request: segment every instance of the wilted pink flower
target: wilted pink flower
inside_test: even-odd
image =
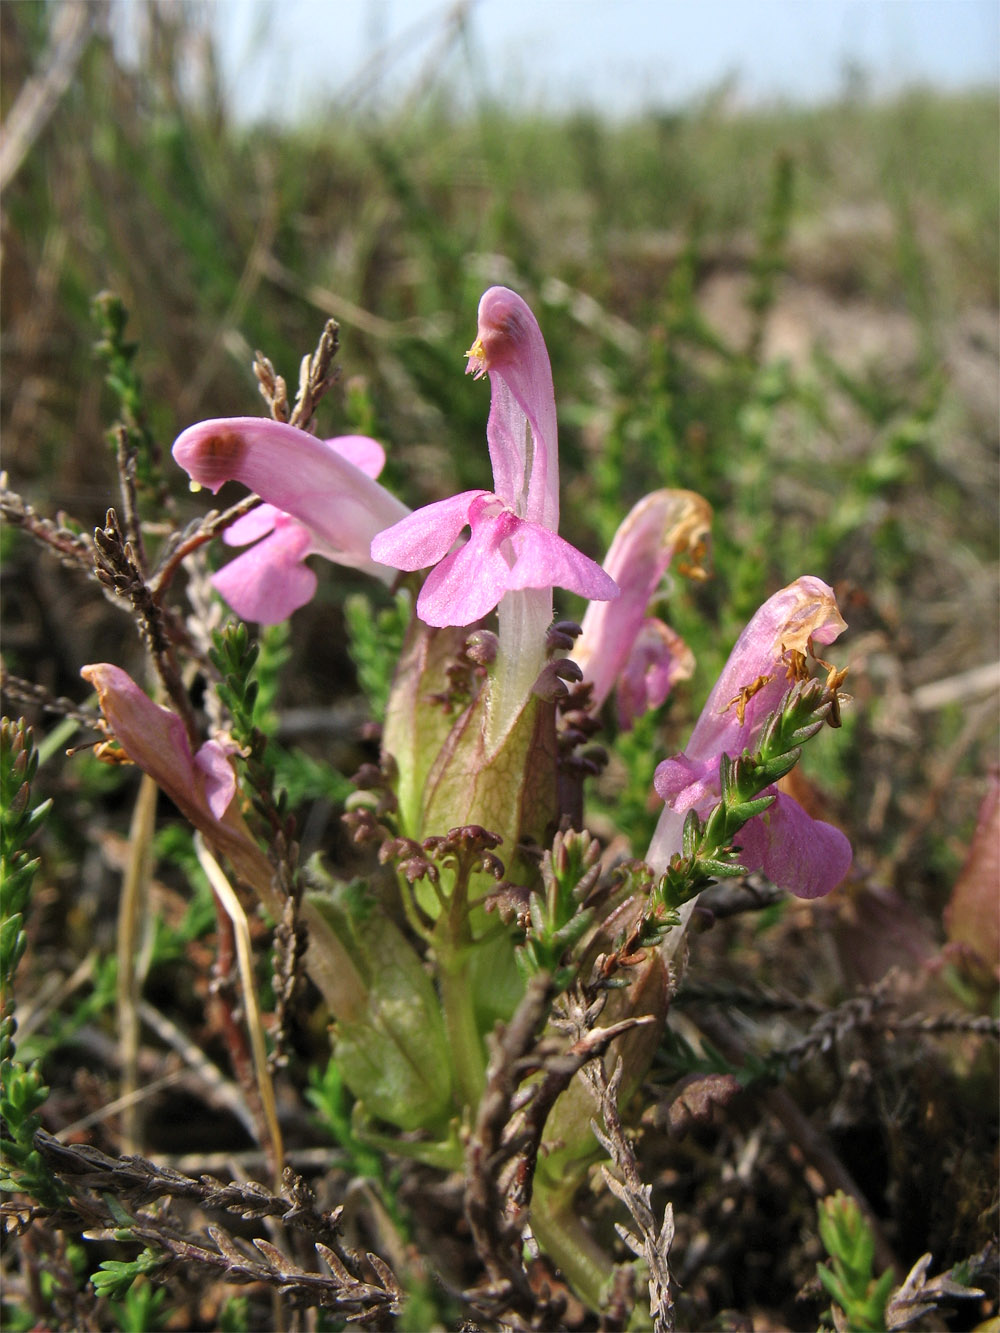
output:
[[[238,804],[236,776],[225,747],[213,739],[193,753],[184,724],[176,714],[152,701],[125,671],[109,663],[85,665],[80,674],[95,688],[107,724],[127,758],[152,778],[214,849],[228,861],[276,920],[281,920],[286,906],[278,890],[274,869],[247,826]],[[336,1018],[347,1023],[363,1018],[368,1001],[368,990],[352,959],[315,903],[307,897],[301,907],[310,937],[305,964]]]
[[[223,568],[212,581],[240,617],[270,625],[285,619],[315,594],[316,574],[303,563],[314,553],[341,565],[359,568],[388,582],[388,571],[370,558],[370,540],[380,530],[409,513],[407,508],[374,480],[384,464],[384,451],[376,441],[358,435],[322,441],[299,429],[266,418],[250,417],[204,421],[185,430],[173,445],[174,457],[196,482],[216,492],[228,480],[240,481],[266,502],[233,524],[223,538],[231,545],[257,544]]]
[[[809,653],[811,643],[829,644],[846,628],[831,589],[819,579],[805,575],[772,596],[758,611],[740,636],[699,718],[685,751],[659,764],[653,781],[657,792],[666,802],[647,858],[654,867],[665,867],[673,853],[681,851],[684,816],[692,807],[703,819],[719,801],[719,761],[723,752],[733,758],[753,748],[766,718],[777,709],[790,683],[789,669],[792,652]],[[751,870],[761,870],[777,884],[806,899],[824,896],[843,879],[851,863],[850,843],[833,825],[811,818],[793,798],[771,787],[764,794],[776,797],[770,809],[750,820],[737,835],[741,863]]]
[[[558,536],[558,462],[555,406],[549,359],[537,321],[523,299],[504,287],[488,289],[480,301],[477,339],[470,350],[467,370],[478,376],[489,373],[492,393],[487,435],[494,476],[494,491],[472,490],[424,507],[377,536],[370,545],[373,558],[391,567],[409,571],[435,566],[423,585],[416,608],[421,619],[433,626],[461,626],[473,623],[498,605],[507,593],[563,587],[595,600],[616,597],[615,582],[595,563]],[[450,550],[466,526],[472,530],[468,543],[454,551]]]
[[[674,556],[689,551],[696,554],[703,546],[710,526],[711,511],[706,501],[690,491],[664,489],[645,496],[632,509],[617,531],[603,566],[620,588],[620,596],[612,602],[592,602],[587,610],[573,656],[592,686],[593,707],[598,708],[616,686],[619,724],[628,729],[639,715],[663,702],[675,682],[691,676],[694,658],[682,640],[662,621],[647,616],[647,608]]]
[[[271,865],[250,833],[234,799],[237,789],[235,771],[223,745],[210,739],[193,754],[183,721],[174,713],[152,701],[125,671],[109,663],[85,665],[80,674],[95,688],[106,721],[126,756],[156,782],[197,830],[201,831],[213,846],[229,859],[241,877],[259,893],[273,911],[277,902]]]

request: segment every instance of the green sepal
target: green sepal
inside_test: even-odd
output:
[[[335,1055],[347,1086],[372,1114],[405,1130],[438,1129],[451,1112],[451,1063],[438,999],[424,963],[396,925],[377,907],[363,884],[337,885],[329,894],[309,894],[308,902],[339,942],[363,985],[352,1015],[341,1018],[336,1027]]]
[[[406,836],[419,839],[426,832],[439,833],[447,829],[425,827],[425,804],[430,771],[456,722],[456,706],[446,702],[449,689],[448,668],[457,661],[468,636],[468,630],[459,628],[433,629],[414,616],[411,621],[397,666],[385,713],[382,739],[383,751],[394,759],[397,773],[396,789],[399,831]]]
[[[453,725],[428,774],[423,805],[423,825],[428,833],[474,824],[500,835],[503,840],[499,853],[504,862],[508,879],[524,882],[521,876],[531,874],[531,866],[520,866],[511,854],[522,840],[545,846],[556,818],[556,766],[557,752],[554,706],[532,695],[526,702],[495,753],[488,752],[485,737],[485,711],[489,704],[489,692],[484,689]]]

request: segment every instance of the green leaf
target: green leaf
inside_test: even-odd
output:
[[[742,802],[729,808],[729,818],[731,823],[735,823],[739,828],[754,817],[765,812],[773,803],[775,799],[773,794],[755,799]]]
[[[149,1249],[145,1249],[136,1259],[128,1261],[106,1260],[100,1263],[98,1270],[94,1272],[91,1279],[98,1296],[120,1300],[128,1291],[137,1278],[160,1267],[164,1261]]]
[[[693,808],[688,811],[684,821],[683,830],[683,854],[685,858],[692,858],[696,855],[701,833],[701,823],[696,812]]]
[[[707,858],[698,860],[698,868],[707,875],[719,879],[730,878],[744,876],[749,873],[748,869],[741,864],[721,861],[716,859]]]

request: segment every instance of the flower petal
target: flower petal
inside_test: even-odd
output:
[[[740,860],[750,870],[760,870],[777,885],[804,899],[815,899],[826,895],[842,881],[850,868],[852,857],[851,843],[840,830],[826,822],[814,819],[791,796],[778,792],[772,807],[749,821],[736,836],[735,842],[740,848]]]
[[[487,430],[496,494],[519,516],[557,531],[559,514],[557,421],[550,362],[538,321],[522,297],[505,287],[495,286],[485,292],[479,303],[477,333],[467,370],[477,374],[488,372],[491,380],[491,406]]]
[[[385,566],[406,571],[416,571],[434,565],[449,552],[463,529],[470,522],[469,509],[474,500],[490,493],[477,490],[464,492],[420,508],[385,530],[375,535],[369,547],[372,559]]]
[[[302,563],[312,549],[308,530],[301,523],[282,515],[272,534],[230,562],[213,576],[212,584],[241,619],[268,625],[281,623],[313,597],[317,584],[316,574]]]
[[[211,740],[204,743],[194,755],[194,766],[204,775],[204,789],[209,808],[214,817],[221,821],[236,792],[237,785],[233,767],[224,747],[217,741]]]
[[[708,536],[712,509],[701,497],[690,491],[663,489],[646,496],[635,505],[617,531],[604,562],[605,571],[617,582],[622,594],[612,602],[594,602],[587,608],[572,656],[592,686],[593,706],[598,709],[618,682],[620,710],[622,682],[636,639],[645,623],[647,608],[673,558],[682,551],[700,552]],[[636,666],[632,664],[634,686]]]
[[[92,664],[81,668],[81,674],[97,691],[102,710],[119,744],[131,760],[150,774],[176,803],[178,793],[188,802],[197,801],[202,792],[202,784],[193,773],[193,759],[184,724],[172,711],[154,703],[124,670],[110,664]]]
[[[417,614],[425,623],[435,627],[472,625],[495,608],[508,589],[510,567],[502,552],[503,537],[494,520],[485,520],[475,525],[468,543],[441,561],[429,575],[422,588],[416,606]]]
[[[357,435],[347,435],[328,439],[322,442],[331,448],[347,461],[373,479],[379,476],[384,467],[386,454],[383,446],[373,438]]]
[[[682,848],[684,815],[692,807],[704,819],[720,798],[719,765],[723,752],[733,758],[752,745],[765,716],[775,710],[789,686],[786,651],[808,652],[811,638],[825,644],[836,638],[845,626],[831,589],[820,580],[806,575],[768,599],[741,634],[705,706],[684,752],[661,762],[653,778],[656,791],[666,802],[647,854],[650,866],[663,869]],[[834,826],[811,819],[793,799],[780,792],[769,810],[749,822],[736,836],[744,864],[764,870],[775,882],[803,897],[818,897],[832,889],[846,873],[851,861],[850,843]],[[744,721],[739,720],[738,697],[744,705]]]
[[[235,791],[235,775],[218,741],[202,747],[197,760],[192,754],[184,724],[176,714],[152,701],[125,672],[112,664],[100,663],[83,667],[80,675],[96,689],[104,717],[128,758],[151,777],[195,827],[201,831],[221,853],[228,857],[239,875],[258,892],[271,911],[280,915],[280,900],[275,891],[273,869],[250,833],[231,794]],[[223,765],[230,767],[227,779]]]
[[[846,626],[831,588],[816,577],[802,576],[766,600],[743,630],[708,699],[684,752],[692,758],[719,755],[723,750],[732,755],[752,746],[752,740],[764,717],[773,712],[790,685],[787,651],[807,652],[810,638],[824,644],[834,641]],[[767,681],[746,701],[742,723],[733,701],[764,677]]]
[[[654,776],[654,786],[657,793],[673,811],[683,814],[694,807],[700,815],[706,815],[719,800],[719,764],[716,756],[701,760],[692,760],[685,751],[663,761],[657,766]]]
[[[643,621],[633,643],[628,659],[617,680],[617,700],[619,724],[624,731],[630,729],[636,719],[650,709],[658,707],[664,702],[676,681],[690,678],[694,670],[694,655],[678,634],[659,619],[650,618]]]
[[[266,535],[272,531],[282,511],[270,504],[262,503],[248,513],[240,517],[223,531],[223,541],[228,545],[239,546],[248,544]]]
[[[510,538],[516,557],[508,582],[509,590],[538,589],[560,587],[594,600],[611,600],[619,595],[618,585],[599,565],[554,532],[539,524],[518,520]]]

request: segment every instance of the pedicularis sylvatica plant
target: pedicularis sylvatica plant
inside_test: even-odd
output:
[[[524,1245],[537,1245],[586,1304],[599,1309],[622,1258],[591,1232],[578,1189],[597,1162],[622,1204],[620,1233],[646,1266],[652,1321],[669,1327],[671,1212],[655,1220],[624,1129],[641,1113],[641,1090],[685,970],[688,930],[700,892],[720,880],[756,872],[803,899],[824,896],[847,875],[852,853],[842,832],[806,812],[782,786],[807,740],[839,719],[843,674],[823,658],[845,626],[830,586],[806,572],[766,600],[739,636],[682,753],[648,755],[648,793],[663,808],[649,847],[603,848],[587,829],[587,785],[608,758],[600,742],[605,718],[619,734],[693,672],[691,653],[671,627],[649,612],[666,574],[701,576],[710,540],[710,505],[691,491],[655,490],[624,516],[602,566],[561,537],[557,415],[549,358],[538,321],[517,293],[495,286],[483,295],[466,371],[489,382],[488,448],[494,489],[463,491],[412,511],[378,481],[385,451],[374,439],[353,435],[320,440],[311,425],[324,376],[308,374],[294,412],[265,361],[257,365],[273,416],[221,418],[190,425],[173,444],[173,458],[199,488],[241,482],[251,493],[245,501],[176,537],[152,578],[140,579],[139,537],[111,520],[98,536],[108,584],[143,612],[157,681],[150,694],[114,663],[83,667],[103,711],[105,757],[130,760],[163,790],[192,824],[210,864],[260,905],[316,987],[330,1018],[334,1061],[354,1101],[353,1133],[381,1150],[465,1175],[465,1214],[497,1308],[529,1308]],[[361,770],[345,817],[358,844],[370,846],[387,872],[346,883],[329,867],[296,865],[291,824],[273,791],[246,670],[254,651],[244,631],[227,630],[193,656],[209,684],[204,710],[194,710],[180,644],[198,633],[163,633],[162,590],[185,561],[205,606],[202,548],[213,537],[242,550],[211,577],[215,591],[240,620],[266,626],[286,621],[340,565],[363,571],[393,592],[408,618],[380,728],[380,761]],[[588,601],[580,623],[553,620],[556,587]]]

